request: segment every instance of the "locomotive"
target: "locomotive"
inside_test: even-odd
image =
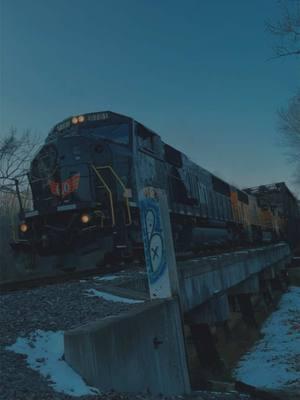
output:
[[[187,156],[163,141],[160,136],[132,118],[114,112],[106,111],[73,116],[56,125],[49,133],[44,144],[32,160],[28,176],[33,201],[32,210],[20,210],[19,241],[14,243],[15,248],[44,256],[64,254],[87,254],[101,250],[104,258],[118,254],[122,257],[130,257],[136,252],[142,252],[143,247],[141,233],[138,194],[141,188],[148,186],[164,189],[167,194],[174,241],[176,251],[200,250],[204,248],[278,240],[284,237],[284,220],[273,210],[260,208],[255,197],[233,186],[191,161]]]

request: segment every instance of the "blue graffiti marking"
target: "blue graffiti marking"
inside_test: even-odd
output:
[[[158,247],[157,245],[155,249],[153,248],[151,249],[153,254],[153,261],[156,257],[160,257],[158,255]]]
[[[166,262],[164,244],[160,218],[160,212],[158,204],[156,200],[151,198],[141,199],[140,203],[142,218],[142,230],[144,242],[146,262],[150,281],[151,283],[155,283],[163,273],[166,267]]]
[[[152,209],[148,209],[146,213],[145,219],[146,221],[146,226],[147,234],[148,238],[150,238],[153,232],[154,226],[155,228],[155,223],[156,217],[155,219],[155,214]]]
[[[163,243],[161,235],[157,233],[155,233],[151,236],[150,243],[150,254],[152,271],[156,272],[161,266],[162,259],[163,253]]]

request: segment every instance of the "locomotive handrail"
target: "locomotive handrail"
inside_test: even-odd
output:
[[[107,184],[100,173],[94,165],[92,164],[91,166],[97,176],[100,180],[107,191],[109,195],[110,207],[111,207],[112,223],[113,227],[115,224],[115,217],[114,206],[113,201],[112,192]]]
[[[118,175],[110,165],[104,165],[106,166],[102,166],[94,167],[98,170],[96,171],[101,170],[107,169],[111,171],[111,172],[114,176],[121,186],[124,192],[123,193],[124,195],[127,212],[128,218],[128,223],[124,224],[127,226],[131,225],[132,223],[132,221],[130,209],[128,196],[125,196],[127,188],[121,179]]]

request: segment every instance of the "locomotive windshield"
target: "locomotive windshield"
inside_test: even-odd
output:
[[[117,143],[127,145],[129,144],[129,125],[126,123],[119,124],[97,125],[93,126],[84,126],[79,129],[82,134],[86,134],[105,139],[110,140]]]
[[[98,138],[108,140],[118,144],[128,145],[130,141],[130,130],[131,125],[126,122],[117,122],[113,121],[109,122],[90,121],[86,121],[81,125],[71,125],[61,130],[53,130],[49,135],[46,142],[60,137],[77,136],[81,136]]]
[[[41,150],[35,158],[32,163],[32,176],[35,178],[43,178],[45,179],[51,177],[55,171],[57,167],[57,152],[56,148],[52,145],[45,145]]]

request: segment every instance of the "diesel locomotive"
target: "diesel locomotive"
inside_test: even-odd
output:
[[[20,210],[19,241],[14,243],[14,247],[26,251],[34,252],[42,256],[83,252],[87,253],[102,249],[104,257],[115,254],[127,257],[143,248],[140,227],[138,193],[141,188],[149,186],[165,189],[167,195],[175,247],[177,251],[197,250],[209,247],[278,240],[284,238],[284,219],[273,209],[259,207],[255,196],[240,190],[194,163],[184,154],[163,141],[160,136],[132,118],[109,111],[78,115],[68,118],[55,126],[48,135],[44,144],[32,160],[28,176],[32,194],[32,210]]]

